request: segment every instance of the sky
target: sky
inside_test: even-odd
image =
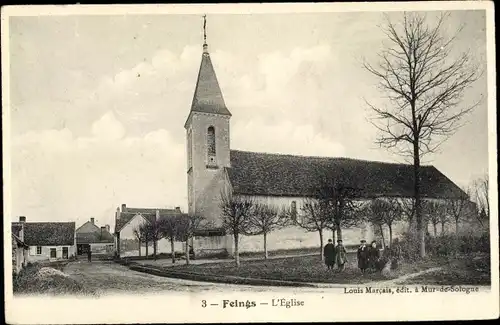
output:
[[[202,53],[203,23],[201,15],[152,15],[76,16],[51,16],[11,17],[9,24],[10,71],[11,191],[12,219],[22,214],[30,221],[76,221],[78,226],[93,217],[99,225],[114,224],[114,210],[123,203],[131,207],[187,207],[186,143],[184,125],[189,112]],[[364,99],[375,103],[383,96],[375,86],[376,80],[362,68],[363,59],[373,63],[386,41],[378,26],[384,22],[381,12],[351,12],[343,13],[207,15],[207,39],[212,60],[227,106],[231,113],[231,148],[235,149],[264,152],[352,158],[393,162],[403,162],[401,158],[374,144],[376,131],[368,121],[369,111]],[[459,185],[464,185],[487,172],[487,103],[485,99],[468,117],[466,124],[426,160]],[[485,11],[453,11],[448,19],[443,32],[449,33],[466,24],[454,43],[455,54],[467,50],[486,69]],[[487,83],[485,75],[465,93],[464,103],[469,103],[482,95],[486,98]],[[400,13],[390,13],[390,19],[400,19]],[[427,18],[432,24],[435,14],[429,13]]]

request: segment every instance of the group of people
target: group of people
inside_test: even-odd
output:
[[[357,251],[358,268],[364,273],[369,270],[373,271],[377,271],[382,269],[384,265],[380,265],[385,262],[381,259],[380,252],[377,246],[377,241],[372,241],[370,246],[367,246],[365,240],[361,240],[361,244]]]
[[[342,240],[337,240],[337,246],[334,245],[331,239],[329,239],[327,244],[324,248],[324,257],[325,263],[328,269],[333,269],[336,263],[340,272],[344,270],[347,259],[346,249],[343,245]]]
[[[377,242],[373,241],[370,246],[367,246],[365,240],[361,240],[361,244],[357,251],[358,268],[364,273],[370,270],[376,271],[377,270],[381,270],[384,266],[381,264],[385,262],[381,259],[380,252],[377,246]],[[337,246],[334,245],[330,238],[325,246],[323,252],[325,263],[328,269],[334,269],[335,265],[337,265],[339,271],[343,271],[347,260],[346,250],[341,239],[337,240]]]

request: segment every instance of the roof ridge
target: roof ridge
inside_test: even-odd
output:
[[[174,208],[164,208],[148,207],[138,208],[132,207],[128,207],[127,205],[126,209],[129,210],[165,210],[178,211]],[[125,212],[127,212],[126,210]]]
[[[358,158],[342,157],[316,156],[312,155],[289,154],[279,153],[273,153],[253,151],[240,150],[236,149],[231,149],[230,152],[236,152],[254,154],[273,156],[291,157],[320,159],[329,160],[342,160],[353,161],[364,162],[384,164],[391,165],[398,165],[411,166],[411,164],[405,163],[391,162],[375,160],[361,159]],[[430,167],[435,168],[433,165],[421,165],[421,167]]]
[[[76,226],[76,222],[74,221],[31,221],[29,222],[24,222],[24,224],[75,224]],[[20,222],[11,222],[13,223],[20,224]]]

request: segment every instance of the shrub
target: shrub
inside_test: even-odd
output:
[[[49,267],[44,267],[41,273],[42,267],[43,266],[37,263],[28,265],[25,269],[21,270],[18,275],[13,277],[13,293],[34,294],[75,294],[94,295],[95,292],[86,288],[79,282],[62,273],[62,272]]]
[[[489,253],[490,247],[489,234],[485,232],[478,235],[472,233],[464,234],[457,236],[453,234],[436,237],[429,239],[428,248],[429,253],[436,256],[445,256],[457,254],[466,254],[466,255],[474,253]]]

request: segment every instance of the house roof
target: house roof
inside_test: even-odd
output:
[[[76,238],[77,244],[82,244],[103,243],[114,243],[114,239],[113,235],[106,230],[104,229],[100,229],[98,230],[93,232],[87,233],[76,233]]]
[[[18,247],[27,247],[25,248],[30,247],[22,241],[18,236],[13,233],[12,232],[12,236],[13,242],[15,242],[16,243]]]
[[[86,222],[76,229],[76,232],[80,232],[78,231],[80,230],[85,226],[88,224],[92,225],[95,229],[96,231],[101,229],[96,225],[90,221],[86,221]]]
[[[17,222],[13,222],[11,226],[11,228],[12,234],[13,234],[19,237],[20,236],[20,232],[22,228],[22,224],[21,224]]]
[[[323,175],[328,175],[328,178],[341,181],[351,187],[359,190],[359,195],[366,198],[379,196],[402,197],[413,197],[413,174],[412,165],[342,158],[313,157],[249,152],[236,150],[231,150],[230,155],[231,167],[227,171],[234,193],[242,195],[254,195],[304,197],[314,196],[321,184]],[[421,191],[423,197],[434,198],[453,198],[465,194],[462,190],[433,166],[423,166],[421,170]]]
[[[197,112],[217,114],[232,116],[227,108],[213,67],[209,53],[203,53],[193,99],[191,108],[191,112]]]
[[[24,224],[24,241],[27,245],[34,246],[49,246],[70,245],[74,245],[75,233],[75,222],[28,222]]]
[[[141,215],[146,221],[151,222],[155,219],[157,209],[159,212],[159,218],[185,214],[179,210],[173,209],[165,209],[143,208],[131,208],[127,207],[125,211],[119,213],[118,217],[115,222],[115,233],[121,231],[136,215]]]

